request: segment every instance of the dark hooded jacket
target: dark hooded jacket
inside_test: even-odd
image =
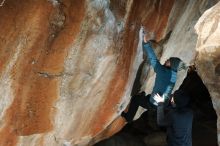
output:
[[[157,92],[160,96],[164,95],[166,99],[166,101],[168,101],[171,93],[176,82],[177,74],[181,60],[179,58],[175,58],[175,57],[170,58],[171,68],[168,68],[160,64],[160,63],[155,54],[150,42],[146,43],[143,42],[143,48],[145,53],[146,53],[148,60],[153,68],[156,74],[155,84],[154,85],[153,90],[151,94],[150,101],[152,104],[157,106],[157,104],[153,97]]]
[[[181,90],[177,90],[174,94],[174,102],[176,103],[176,107],[169,110],[170,111],[166,114],[164,114],[164,104],[162,103],[159,104],[157,108],[157,122],[159,126],[166,126],[167,128],[167,140],[168,146],[192,146],[192,129],[193,113],[191,109],[190,109],[188,105],[190,98],[185,92]]]

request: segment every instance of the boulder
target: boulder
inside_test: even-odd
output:
[[[197,54],[196,59],[196,64],[198,71],[198,72],[204,83],[208,89],[212,99],[213,106],[216,111],[216,113],[218,117],[217,123],[217,127],[219,130],[220,126],[219,116],[220,112],[220,60],[220,9],[220,3],[217,3],[215,6],[209,9],[204,13],[196,24],[195,29],[198,36],[196,47]],[[219,134],[220,134],[218,129],[218,144],[220,143]]]
[[[22,0],[18,1],[12,0],[3,0],[0,6],[0,110],[0,145],[9,146],[26,145],[24,146],[47,145],[82,146],[91,145],[114,134],[121,129],[124,124],[123,121],[115,122],[128,104],[138,68],[143,61],[143,54],[141,44],[141,35],[139,31],[142,24],[150,37],[158,42],[160,46],[156,51],[161,63],[171,56],[179,57],[189,65],[196,60],[199,72],[210,90],[216,109],[218,109],[218,90],[217,82],[219,78],[219,64],[217,46],[218,22],[217,5],[206,13],[211,21],[205,21],[204,16],[200,20],[201,26],[198,32],[205,31],[199,37],[196,45],[196,35],[193,28],[195,24],[204,11],[215,4],[216,0],[195,1],[191,0],[166,1],[162,0],[81,0],[46,0]],[[152,78],[154,74],[146,62],[141,80],[143,84],[142,89],[149,93],[153,84]],[[210,56],[205,58],[204,53],[208,48]],[[197,45],[198,55],[196,59],[196,47]],[[207,65],[211,70],[206,70]]]

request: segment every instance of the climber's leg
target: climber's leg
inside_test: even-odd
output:
[[[142,107],[147,109],[148,107],[148,103],[150,95],[145,96],[145,94],[140,94],[133,96],[131,99],[130,105],[128,111],[129,112],[122,112],[122,117],[123,117],[128,121],[126,122],[131,122],[133,119],[137,111],[139,106],[143,106]]]

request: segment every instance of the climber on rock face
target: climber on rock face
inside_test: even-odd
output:
[[[157,110],[157,124],[160,126],[165,126],[167,129],[167,142],[168,146],[192,146],[192,130],[193,112],[190,107],[189,105],[190,97],[185,91],[181,90],[177,90],[178,91],[175,91],[173,97],[172,95],[171,102],[172,108],[165,108],[169,111],[165,113],[164,98],[157,94],[155,97],[155,101],[158,103]]]
[[[122,112],[121,116],[125,118],[127,122],[131,122],[133,119],[136,113],[139,106],[141,106],[149,110],[151,109],[155,111],[155,115],[156,113],[156,108],[158,105],[154,98],[155,95],[158,94],[165,97],[165,103],[167,104],[169,100],[170,95],[176,82],[177,74],[178,70],[180,70],[184,67],[184,63],[178,58],[176,57],[172,57],[167,60],[164,64],[165,65],[161,65],[154,52],[154,50],[152,47],[152,42],[148,40],[150,39],[148,37],[144,32],[142,45],[144,52],[145,53],[150,64],[153,68],[156,75],[155,82],[152,93],[146,96],[144,91],[139,94],[132,97],[128,111],[129,112]]]

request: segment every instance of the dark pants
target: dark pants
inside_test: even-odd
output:
[[[150,94],[146,96],[144,95],[146,94],[141,93],[139,94],[138,94],[132,97],[131,100],[129,108],[127,113],[125,113],[123,112],[122,116],[129,122],[131,122],[133,119],[137,111],[139,106],[140,106],[146,109],[151,110],[156,110],[156,107],[149,102]]]
[[[151,104],[149,100],[150,96],[150,94],[146,96],[142,93],[143,94],[138,94],[132,97],[131,100],[130,105],[127,113],[123,112],[122,115],[127,121],[128,122],[132,122],[133,119],[137,111],[139,106],[143,107],[143,108],[147,109],[145,116],[147,116],[147,120],[146,122],[148,129],[148,131],[156,131],[160,130],[159,126],[157,124],[157,107],[155,105]]]

